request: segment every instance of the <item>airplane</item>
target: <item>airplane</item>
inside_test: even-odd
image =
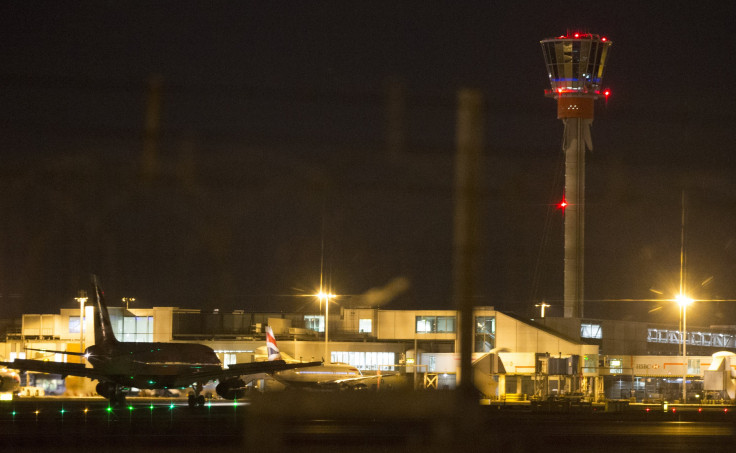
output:
[[[381,375],[364,376],[358,368],[344,363],[325,363],[319,362],[319,364],[305,367],[274,372],[270,375],[277,381],[288,386],[300,388],[323,389],[345,389],[362,390],[368,388],[365,381],[372,380],[380,383]],[[299,363],[299,361],[280,351],[278,347],[271,326],[266,326],[266,349],[258,348],[262,354],[256,354],[256,360],[266,358],[268,362],[283,360],[287,363]]]
[[[16,358],[13,362],[0,362],[0,365],[17,370],[86,377],[99,382],[96,387],[97,393],[109,400],[112,406],[125,406],[126,391],[132,387],[140,389],[180,389],[191,387],[194,392],[189,397],[189,407],[204,406],[205,400],[201,394],[204,384],[213,380],[220,380],[215,391],[223,398],[232,400],[243,398],[246,393],[246,387],[240,376],[259,373],[271,373],[291,369],[317,366],[322,362],[287,363],[283,360],[234,364],[225,369],[212,349],[204,345],[193,343],[141,342],[120,342],[115,338],[103,293],[94,274],[91,279],[96,302],[94,322],[95,344],[87,348],[84,353],[61,351],[45,351],[85,357],[92,367],[87,367],[82,363],[66,363]]]

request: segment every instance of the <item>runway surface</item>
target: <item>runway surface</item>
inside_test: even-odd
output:
[[[104,399],[71,399],[55,398],[21,399],[0,404],[0,451],[101,452],[136,452],[149,450],[153,452],[314,452],[439,452],[464,451],[552,452],[705,451],[713,452],[732,451],[736,442],[736,413],[722,410],[661,412],[640,410],[617,413],[549,413],[486,407],[461,402],[451,393],[424,395],[397,393],[324,393],[310,394],[286,392],[237,403],[218,401],[193,409],[180,399],[128,398],[128,407],[112,409]]]

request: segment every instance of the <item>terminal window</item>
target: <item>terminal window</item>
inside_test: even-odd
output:
[[[371,333],[372,331],[372,319],[359,319],[359,332],[362,333]]]
[[[373,352],[351,351],[333,351],[331,354],[331,361],[334,362],[346,363],[361,370],[394,370],[395,360],[395,353],[391,352]]]
[[[456,316],[416,316],[416,333],[455,333]]]
[[[305,329],[312,330],[316,332],[324,332],[324,317],[315,315],[307,315],[304,317],[305,323]]]
[[[127,342],[153,342],[153,316],[111,316],[111,322],[115,336],[122,341]]]
[[[581,323],[581,330],[580,334],[581,338],[602,339],[602,332],[600,324]]]
[[[80,317],[78,316],[70,316],[69,319],[69,333],[77,333],[77,334],[81,333],[80,328]]]
[[[488,352],[495,347],[495,317],[493,316],[475,317],[475,325],[474,352],[478,352],[483,353]]]

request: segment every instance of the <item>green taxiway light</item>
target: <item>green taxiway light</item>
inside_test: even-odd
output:
[[[150,410],[153,410],[154,409],[154,405],[152,404],[149,406]]]

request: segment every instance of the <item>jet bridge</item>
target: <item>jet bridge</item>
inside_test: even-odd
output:
[[[736,353],[724,351],[713,354],[713,359],[708,370],[704,370],[704,377],[703,388],[707,395],[717,397],[711,399],[736,399]]]

